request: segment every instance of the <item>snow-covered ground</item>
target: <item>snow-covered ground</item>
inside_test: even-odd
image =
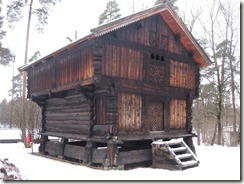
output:
[[[26,180],[100,180],[143,180],[214,180],[240,180],[241,176],[240,171],[241,164],[240,153],[240,147],[225,147],[214,145],[216,146],[196,146],[197,155],[200,161],[199,167],[191,168],[181,171],[171,171],[163,169],[143,168],[138,168],[130,170],[113,170],[107,171],[89,168],[82,165],[72,164],[38,156],[32,154],[32,150],[29,148],[24,148],[23,143],[15,143],[13,144],[0,144],[0,159],[8,158],[9,161],[13,163],[19,168],[22,178]],[[39,144],[34,144],[33,151],[37,152]]]

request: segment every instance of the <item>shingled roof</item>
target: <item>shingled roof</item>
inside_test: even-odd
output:
[[[21,71],[23,71],[34,65],[43,61],[51,57],[55,57],[59,55],[66,50],[70,50],[75,48],[82,43],[96,38],[116,30],[122,28],[131,24],[142,20],[157,14],[161,14],[162,17],[174,33],[180,36],[180,41],[188,52],[192,52],[194,60],[201,66],[199,67],[205,67],[211,63],[210,59],[189,31],[185,25],[172,9],[168,5],[162,4],[150,8],[133,14],[132,14],[122,18],[117,19],[101,25],[97,27],[90,30],[91,34],[80,39],[54,52],[38,60],[23,66],[18,69]]]

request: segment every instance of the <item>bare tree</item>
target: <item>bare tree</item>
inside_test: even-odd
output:
[[[239,17],[237,11],[238,13],[238,9],[236,9],[236,7],[233,3],[233,1],[227,1],[226,3],[220,2],[220,10],[224,18],[225,26],[225,37],[226,43],[225,41],[226,53],[226,57],[227,57],[226,61],[229,62],[230,78],[230,85],[232,101],[233,113],[233,131],[235,132],[237,131],[236,104],[236,91],[237,87],[235,81],[236,75],[239,75],[239,71],[240,65],[239,60],[236,61],[235,55],[237,48],[239,40],[238,37],[240,26],[239,28],[239,23],[240,22],[236,21]]]
[[[132,13],[134,13],[145,9],[149,6],[148,5],[145,1],[139,0],[127,0],[128,4],[129,3],[128,7]]]
[[[28,17],[27,25],[26,38],[25,50],[24,61],[24,65],[27,64],[28,58],[29,37],[30,28],[31,22],[31,18],[32,14],[36,14],[38,19],[38,25],[37,23],[36,28],[39,32],[43,32],[44,27],[47,23],[48,16],[50,11],[50,7],[55,5],[58,2],[60,2],[60,0],[40,0],[38,1],[40,6],[42,7],[37,8],[33,8],[33,5],[34,1],[32,0],[12,0],[10,4],[8,5],[7,6],[7,18],[11,26],[13,26],[11,24],[19,21],[23,16],[22,9],[29,6]],[[25,70],[23,73],[22,101],[22,106],[21,121],[21,128],[23,140],[26,136],[26,87],[26,83],[27,75]]]
[[[226,98],[228,98],[227,94],[230,75],[228,62],[229,62],[231,56],[228,54],[228,50],[230,50],[230,46],[229,42],[235,43],[231,39],[227,38],[230,34],[229,30],[231,11],[228,17],[227,17],[228,3],[231,3],[227,0],[224,4],[220,1],[215,0],[212,2],[207,2],[210,6],[210,8],[204,17],[204,18],[199,19],[202,26],[203,32],[204,30],[204,35],[203,39],[205,39],[208,45],[209,51],[211,55],[213,63],[212,65],[208,67],[204,74],[207,80],[211,83],[215,85],[217,94],[216,103],[216,126],[211,143],[213,145],[215,141],[215,138],[217,138],[217,144],[221,145],[223,143],[221,139],[222,135],[222,118],[224,110],[223,106]],[[223,21],[224,20],[230,20],[228,21]]]

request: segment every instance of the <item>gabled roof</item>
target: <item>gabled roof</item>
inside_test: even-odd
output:
[[[208,66],[211,62],[209,58],[195,39],[186,27],[185,25],[175,13],[169,6],[164,4],[161,4],[134,14],[121,18],[117,19],[99,26],[90,30],[91,34],[72,43],[48,55],[43,58],[23,66],[18,69],[21,71],[23,71],[34,65],[43,61],[51,57],[55,57],[60,54],[66,50],[69,50],[75,48],[80,44],[88,40],[92,40],[105,34],[116,30],[131,24],[142,20],[157,14],[161,14],[162,17],[174,33],[180,35],[180,41],[186,49],[188,51],[194,53],[193,57],[198,64],[202,67]]]

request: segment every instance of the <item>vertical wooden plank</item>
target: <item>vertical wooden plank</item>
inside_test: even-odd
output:
[[[121,100],[121,102],[119,106],[120,107],[121,105],[121,110],[119,111],[120,115],[120,118],[119,119],[121,120],[119,124],[119,130],[120,130],[124,131],[126,127],[125,126],[126,122],[125,122],[126,120],[125,115],[126,117],[125,111],[125,107],[126,109],[125,104],[125,99],[124,94],[120,93],[119,96]]]
[[[179,79],[180,83],[179,87],[185,87],[183,84],[183,77],[182,73],[183,63],[179,62],[179,67],[180,65],[179,70]]]
[[[124,74],[124,78],[128,79],[128,71],[129,63],[128,65],[129,61],[129,49],[125,49],[125,62],[124,60],[125,67],[124,65],[125,69]]]
[[[122,103],[122,96],[120,92],[118,95],[118,129],[119,131],[122,130],[122,113],[123,115],[122,110],[123,110]]]
[[[182,122],[182,107],[181,109],[182,105],[182,100],[178,100],[179,104],[179,108],[178,106],[179,112],[179,127],[177,128],[181,128],[182,124],[181,126]]]
[[[114,45],[112,45],[111,50],[112,51],[111,55],[112,53],[111,57],[112,55],[111,62],[112,60],[111,67],[111,76],[116,76],[116,61],[117,63],[116,58],[117,57],[116,46]]]
[[[120,49],[120,75],[119,76],[123,78],[124,72],[124,65],[125,59],[124,60],[125,50],[122,46]]]
[[[142,81],[143,79],[143,69],[144,65],[143,67],[144,62],[142,61],[144,61],[144,57],[142,56],[144,56],[141,52],[139,55],[139,66],[140,64],[139,69],[140,67],[139,74],[139,80]]]
[[[183,123],[183,128],[186,128],[186,115],[187,117],[186,111],[187,113],[186,106],[186,100],[184,100],[183,107],[184,113],[183,117],[184,125]]]
[[[170,100],[170,129],[173,129],[173,110],[174,112],[173,105],[173,100]]]
[[[127,71],[127,79],[132,79],[131,74],[132,76],[131,71],[132,67],[131,69],[132,65],[132,50],[130,49],[128,49],[128,55],[127,66],[128,64]]]
[[[121,63],[121,47],[117,46],[117,57],[116,62],[117,60],[116,71],[117,75],[115,76],[120,77],[120,73]]]
[[[174,65],[174,86],[177,86],[177,62],[175,61],[173,61]]]
[[[109,61],[108,52],[108,44],[105,44],[104,49],[104,53],[105,57],[104,62],[104,74],[107,75],[108,75],[108,59]]]
[[[142,97],[140,96],[138,96],[136,107],[136,121],[135,119],[136,124],[136,128],[135,130],[137,131],[141,131],[142,123]]]

